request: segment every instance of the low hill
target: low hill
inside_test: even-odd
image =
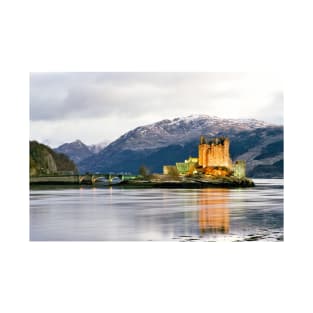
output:
[[[41,144],[36,141],[30,141],[30,176],[47,175],[51,175],[63,173],[67,172],[70,173],[77,173],[77,169],[75,163],[66,156],[65,154],[57,153],[47,146],[43,144]]]

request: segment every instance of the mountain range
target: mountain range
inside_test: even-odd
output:
[[[140,166],[145,165],[153,172],[162,172],[163,165],[175,164],[177,162],[182,162],[190,156],[198,156],[199,137],[204,134],[208,137],[225,136],[230,137],[230,153],[233,160],[243,159],[247,161],[247,175],[251,177],[262,177],[266,178],[283,177],[283,126],[274,125],[253,119],[226,119],[204,115],[193,115],[188,117],[163,120],[152,124],[138,127],[128,132],[96,153],[88,146],[78,140],[72,143],[62,145],[55,150],[68,155],[77,165],[80,172],[128,172],[137,173]]]
[[[81,140],[77,139],[76,141],[69,143],[65,143],[58,147],[53,150],[57,152],[58,153],[62,153],[66,155],[77,164],[78,163],[83,160],[101,151],[104,147],[108,145],[109,144],[105,141],[98,144],[90,145],[88,145],[84,144]]]

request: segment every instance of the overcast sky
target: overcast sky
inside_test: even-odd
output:
[[[30,73],[30,139],[48,144],[52,147],[79,139],[88,144],[94,144],[105,141],[112,141],[133,128],[165,119],[193,115],[204,114],[226,118],[254,118],[277,124],[283,124],[283,93],[282,84],[279,76],[271,73],[136,73],[114,72],[116,73]]]

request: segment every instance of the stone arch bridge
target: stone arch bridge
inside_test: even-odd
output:
[[[78,179],[79,184],[93,184],[97,182],[98,178],[103,177],[104,177],[107,179],[113,178],[114,177],[118,177],[123,180],[125,179],[125,175],[120,175],[122,174],[117,175],[107,174],[86,174],[84,175],[79,175],[79,181]]]
[[[97,174],[87,173],[86,174],[80,175],[56,175],[34,176],[30,176],[30,184],[45,184],[49,185],[56,184],[80,184],[91,185],[97,182],[97,178],[104,177],[108,179],[115,177],[118,177],[123,180],[127,180],[133,176],[117,174],[116,175],[112,174],[105,174],[101,173]]]

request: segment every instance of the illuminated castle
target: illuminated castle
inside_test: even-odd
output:
[[[207,175],[216,176],[234,176],[240,178],[245,177],[245,172],[246,164],[244,160],[237,161],[234,163],[232,162],[229,151],[230,143],[229,139],[225,137],[214,138],[208,141],[204,136],[200,136],[200,143],[198,147],[198,158],[193,158],[191,157],[183,163],[178,162],[176,165],[167,165],[163,166],[163,173],[167,175],[171,172],[176,171],[183,175],[188,174],[193,174],[199,172]]]
[[[229,139],[225,137],[214,138],[210,140],[206,140],[205,136],[200,136],[200,143],[198,149],[199,152],[198,165],[202,172],[209,175],[218,176],[234,176],[240,178],[245,177],[246,173],[246,162],[243,160],[239,160],[234,163],[232,162],[229,151],[230,143]]]

